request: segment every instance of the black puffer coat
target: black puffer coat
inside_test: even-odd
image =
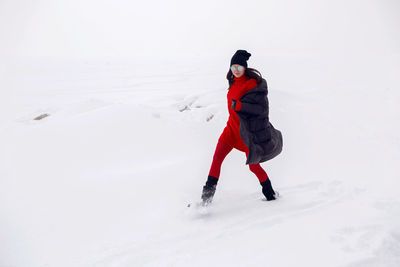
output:
[[[269,114],[268,89],[266,80],[263,78],[260,84],[246,93],[240,98],[240,102],[242,102],[240,111],[236,111],[240,120],[240,135],[243,141],[249,147],[249,153],[245,164],[255,164],[267,161],[277,156],[282,151],[283,141],[281,132],[273,127],[269,120]]]

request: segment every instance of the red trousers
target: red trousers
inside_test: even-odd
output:
[[[219,178],[222,163],[226,156],[232,151],[233,147],[221,141],[218,141],[214,155],[210,171],[209,170],[209,175],[214,177]],[[268,178],[268,176],[264,169],[261,167],[259,163],[257,164],[249,164],[249,169],[256,175],[260,182],[265,182]],[[248,153],[248,151],[249,150],[245,151],[247,157]]]

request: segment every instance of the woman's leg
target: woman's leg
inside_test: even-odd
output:
[[[216,186],[218,182],[222,163],[225,158],[233,148],[229,145],[219,140],[217,144],[212,163],[206,183],[203,187],[203,190],[201,198],[202,198],[204,204],[212,203],[211,202],[212,200],[216,190]]]
[[[252,172],[257,176],[262,187],[262,192],[268,201],[277,199],[276,198],[276,194],[273,188],[270,180],[267,174],[260,164],[256,164],[249,164],[249,167]],[[246,156],[248,156],[248,151],[246,151]]]
[[[263,169],[259,163],[257,164],[249,164],[249,168],[257,177],[260,183],[265,182],[267,179],[268,181],[268,176],[264,169]],[[248,151],[246,151],[246,156],[248,156]]]
[[[249,167],[252,172],[256,175],[260,182],[260,183],[265,181],[268,180],[268,176],[264,169],[262,168],[260,164],[249,164]]]
[[[226,156],[230,153],[233,148],[229,145],[221,141],[218,141],[215,152],[214,153],[212,164],[209,173],[209,175],[218,179],[220,175],[221,166]]]

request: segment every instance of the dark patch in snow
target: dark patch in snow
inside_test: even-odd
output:
[[[190,110],[190,106],[186,105],[186,106],[178,111],[182,112],[186,110]]]
[[[42,114],[41,115],[36,117],[36,118],[33,119],[35,120],[40,120],[51,115],[48,114],[46,113]]]

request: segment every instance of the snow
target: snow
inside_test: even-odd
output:
[[[171,23],[171,36],[184,32],[192,34],[181,46],[192,46],[180,53],[179,47],[167,42],[157,51],[150,37],[148,47],[140,40],[138,55],[129,52],[128,45],[135,45],[134,37],[124,35],[130,12],[122,8],[127,2],[120,1],[109,10],[116,21],[101,20],[101,15],[108,9],[107,1],[99,3],[91,18],[84,16],[91,5],[89,0],[77,13],[76,31],[69,31],[66,21],[73,7],[70,2],[62,1],[50,5],[50,0],[21,7],[4,0],[3,6],[15,11],[21,9],[17,17],[21,19],[33,5],[36,9],[29,19],[17,21],[8,13],[1,17],[17,29],[30,22],[25,34],[13,35],[13,28],[0,28],[10,39],[1,45],[0,85],[0,266],[273,266],[400,267],[400,196],[399,192],[400,128],[399,90],[400,56],[393,2],[355,1],[343,10],[344,0],[326,7],[314,2],[312,10],[294,1],[268,3],[268,22],[274,22],[275,28],[265,28],[273,40],[269,44],[265,36],[255,43],[239,42],[236,35],[228,33],[223,37],[211,32],[207,46],[202,47],[207,31],[219,14],[226,12],[222,3],[216,4],[207,17],[183,15],[188,21],[186,27],[178,28],[181,16]],[[283,133],[284,149],[278,157],[262,164],[281,197],[275,201],[264,201],[258,180],[245,164],[245,154],[234,149],[225,159],[213,204],[205,213],[186,206],[198,201],[209,170],[215,146],[228,116],[226,104],[227,82],[225,78],[230,57],[239,48],[252,52],[249,64],[262,72],[269,85],[270,121]],[[76,40],[85,36],[85,32],[99,23],[119,41],[124,40],[120,50],[112,50],[109,43],[101,43],[101,30],[88,37],[89,42],[61,44],[63,39]],[[58,31],[54,43],[44,45],[54,29],[44,22],[56,18],[65,31]],[[208,10],[204,7],[181,5],[181,10]],[[252,26],[261,21],[261,10],[255,10]],[[202,21],[206,23],[200,37],[190,31],[191,27],[202,30]],[[339,42],[341,36],[353,40],[348,46]],[[335,20],[338,11],[349,25]],[[144,15],[151,9],[151,4],[143,4]],[[12,46],[14,55],[2,53]],[[236,30],[246,39],[244,27]],[[329,43],[329,32],[335,37],[335,43]],[[229,31],[229,22],[218,26]],[[33,119],[43,114],[50,115],[40,120]],[[98,42],[99,46],[90,51],[90,46]],[[291,31],[294,20],[300,24]],[[286,9],[285,3],[293,4],[292,9]],[[278,15],[288,12],[285,20]],[[370,43],[363,42],[370,33]],[[355,16],[356,9],[365,12]],[[164,50],[177,53],[164,55]],[[156,31],[156,24],[147,26]],[[79,55],[89,53],[90,59]],[[195,46],[197,38],[204,40]],[[177,6],[178,1],[165,8]],[[158,10],[154,16],[165,14]]]

